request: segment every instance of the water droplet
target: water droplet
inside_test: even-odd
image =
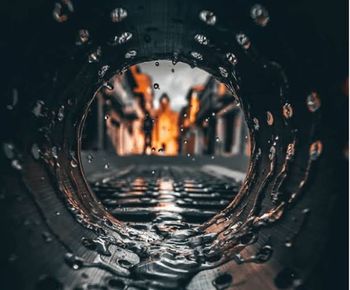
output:
[[[34,159],[38,160],[40,157],[41,151],[37,144],[35,143],[34,143],[31,148],[31,152],[33,157],[34,157]]]
[[[153,176],[155,174],[155,170],[153,170],[151,172]]]
[[[106,114],[104,117],[105,120],[108,120],[110,116],[109,114]]]
[[[222,77],[227,78],[228,77],[228,73],[226,69],[222,67],[218,67],[220,73]]]
[[[42,233],[42,236],[45,242],[49,243],[52,242],[53,239],[52,238],[51,234],[48,232],[46,231]]]
[[[80,29],[78,32],[77,42],[76,43],[77,45],[81,45],[87,43],[89,40],[90,35],[88,30],[84,29]]]
[[[129,261],[122,259],[120,260],[118,260],[118,264],[123,267],[125,268],[129,268],[133,266],[132,263],[129,262]]]
[[[9,104],[5,107],[9,110],[13,110],[16,105],[18,101],[18,90],[15,88],[12,89],[11,100],[11,104]]]
[[[101,52],[101,47],[98,47],[95,51],[89,54],[88,58],[88,62],[90,63],[94,63],[99,62],[101,56],[102,50]]]
[[[51,149],[51,153],[54,158],[57,159],[58,157],[58,150],[56,146],[53,146]]]
[[[45,104],[42,100],[37,100],[32,111],[35,116],[38,117],[43,117],[44,115],[42,111]]]
[[[117,36],[117,40],[118,44],[124,44],[130,40],[133,36],[132,33],[128,32],[123,32],[119,37],[119,39]]]
[[[236,65],[238,63],[238,59],[237,58],[233,53],[229,52],[230,53],[226,53],[226,57],[229,62],[233,65]]]
[[[218,137],[216,137],[215,140],[216,142],[220,142],[220,138]]]
[[[123,21],[127,16],[127,11],[125,9],[121,8],[117,8],[113,10],[110,15],[111,19],[112,22],[115,23]]]
[[[271,126],[272,124],[273,126],[274,120],[272,113],[269,111],[267,111],[267,124]]]
[[[286,119],[288,119],[292,117],[293,115],[293,109],[291,105],[292,104],[286,103],[283,107],[283,114]]]
[[[98,72],[98,74],[99,78],[103,78],[107,71],[108,71],[109,67],[109,65],[106,65],[102,66]]]
[[[72,159],[70,163],[71,167],[76,168],[77,168],[78,165],[76,160]]]
[[[72,2],[69,0],[63,0],[59,2],[56,2],[53,9],[53,17],[56,21],[61,23],[67,21],[69,18],[70,14],[74,12],[74,8]]]
[[[200,12],[199,16],[200,20],[201,20],[207,24],[208,25],[215,25],[217,20],[216,16],[212,11],[204,10]]]
[[[263,247],[259,249],[257,253],[255,254],[254,258],[254,262],[257,263],[264,263],[268,261],[271,257],[273,253],[273,250],[271,246],[269,245],[264,245]]]
[[[319,140],[318,140],[311,144],[310,149],[310,157],[313,161],[318,159],[322,152],[323,148],[322,142]]]
[[[92,163],[93,159],[94,159],[92,154],[90,152],[87,156],[88,163]]]
[[[289,239],[287,240],[286,240],[284,245],[286,246],[284,247],[290,248],[294,245],[292,243]]]
[[[14,146],[12,143],[4,143],[3,145],[3,149],[5,156],[9,159],[13,159],[15,155]]]
[[[64,109],[65,109],[64,105],[61,105],[58,111],[57,116],[58,121],[61,122],[63,121],[65,115],[64,114]]]
[[[108,162],[104,165],[104,169],[108,170],[110,168],[110,164]]]
[[[251,43],[248,37],[243,33],[240,33],[236,35],[236,39],[239,44],[245,49],[248,49],[250,47]]]
[[[155,63],[155,66],[159,67],[157,66],[159,66],[159,62],[157,60]]]
[[[203,45],[208,45],[209,41],[209,40],[205,35],[201,34],[197,34],[194,36],[194,40],[200,44]]]
[[[125,55],[126,60],[127,59],[134,58],[137,54],[136,50],[132,50],[128,51]]]
[[[315,112],[319,109],[321,105],[321,101],[317,92],[313,92],[309,95],[308,96],[306,102],[308,108],[310,112]]]
[[[291,160],[293,157],[295,153],[295,148],[293,143],[289,143],[291,144],[288,144],[287,151],[286,159],[289,160]]]
[[[158,83],[154,83],[154,86],[153,84],[154,89],[159,89],[160,87]]]
[[[15,159],[13,161],[12,159],[11,165],[14,169],[18,170],[22,170],[22,166],[19,161],[20,160]]]
[[[203,55],[201,53],[194,51],[193,51],[190,53],[192,57],[198,60],[203,60]]]
[[[256,5],[252,6],[250,13],[251,17],[255,22],[257,24],[264,27],[265,26],[268,24],[270,17],[269,19],[269,14],[267,10],[263,6],[259,4],[254,4]]]
[[[259,130],[260,126],[259,124],[259,120],[257,118],[253,118],[254,128],[255,130]]]
[[[109,90],[113,90],[114,89],[113,85],[107,82],[106,82],[102,85]]]
[[[276,149],[273,145],[272,147],[270,147],[269,155],[269,159],[272,160],[274,159],[276,153]]]
[[[72,269],[77,270],[81,268],[83,266],[84,262],[81,258],[76,256],[71,253],[66,253],[64,257],[64,259],[67,265],[71,267]]]
[[[213,285],[218,289],[222,289],[226,288],[232,283],[233,279],[232,280],[232,275],[228,273],[222,273],[213,281]]]

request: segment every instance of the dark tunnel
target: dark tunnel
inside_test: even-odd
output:
[[[80,1],[76,0],[38,1],[3,1],[1,12],[1,146],[0,155],[1,269],[0,290],[111,289],[162,289],[313,290],[348,289],[348,1],[284,1],[130,0]],[[166,83],[154,79],[169,76],[178,80],[169,96],[161,95]],[[166,111],[167,106],[181,104],[173,95],[186,84],[189,89],[184,90],[180,112]],[[203,76],[200,85],[186,82],[198,76]],[[162,117],[173,131],[159,125]],[[157,97],[159,108],[153,106]]]

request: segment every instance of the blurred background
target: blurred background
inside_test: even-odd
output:
[[[174,64],[170,61],[152,61],[133,66],[123,73],[117,75],[111,80],[109,85],[100,90],[91,106],[84,128],[82,146],[82,150],[113,152],[118,156],[139,155],[174,156],[183,155],[189,157],[196,155],[225,156],[244,155],[248,157],[250,152],[249,134],[240,105],[225,85],[206,72],[183,63]]]

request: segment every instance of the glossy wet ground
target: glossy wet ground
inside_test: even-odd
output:
[[[226,206],[232,200],[239,190],[240,184],[237,180],[221,175],[214,176],[198,168],[192,168],[184,166],[136,166],[122,174],[116,175],[107,172],[91,183],[92,188],[106,209],[118,219],[137,229],[150,230],[162,235],[166,235],[173,230],[192,228],[208,220]]]

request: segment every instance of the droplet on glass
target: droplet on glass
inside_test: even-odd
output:
[[[207,24],[208,25],[215,25],[217,20],[216,16],[212,11],[204,10],[200,12],[199,16],[200,20],[201,20]]]
[[[113,85],[107,82],[106,82],[102,85],[109,90],[113,90],[114,89]]]
[[[190,53],[192,57],[198,60],[203,60],[203,55],[201,53],[194,51],[193,51]]]
[[[3,149],[5,156],[9,159],[13,159],[15,155],[14,146],[12,143],[4,143],[3,145]]]
[[[232,280],[232,275],[228,273],[222,273],[213,281],[213,285],[217,288],[220,289],[224,289],[228,288],[231,283],[232,283],[233,279]]]
[[[51,234],[49,232],[45,231],[42,233],[42,236],[45,242],[49,243],[52,242],[53,239],[52,238]]]
[[[154,83],[154,86],[153,84],[154,89],[159,89],[160,87],[158,83]]]
[[[108,162],[104,165],[104,169],[108,170],[110,168],[110,164]]]
[[[117,40],[118,44],[124,44],[129,41],[132,37],[133,36],[131,32],[123,32],[118,38],[117,36]]]
[[[57,159],[58,157],[58,150],[56,146],[53,146],[51,149],[51,153],[54,158]]]
[[[84,29],[80,29],[78,32],[77,42],[76,43],[77,45],[81,45],[87,43],[89,39],[90,35],[88,30]]]
[[[31,152],[33,157],[34,157],[34,159],[38,160],[40,157],[41,151],[37,144],[35,143],[34,143],[31,148]]]
[[[236,39],[239,44],[245,49],[248,49],[250,47],[251,43],[248,37],[243,33],[240,33],[236,35]]]
[[[101,55],[101,47],[98,47],[95,51],[89,54],[88,58],[88,62],[90,63],[94,63],[99,62]]]
[[[111,19],[112,22],[115,23],[123,21],[127,16],[127,11],[125,9],[121,8],[115,8],[111,13],[110,15]]]
[[[129,51],[125,54],[125,58],[128,59],[134,58],[137,54],[136,50],[131,50]]]
[[[322,152],[323,148],[322,142],[319,140],[318,140],[311,144],[310,149],[310,157],[313,161],[318,159]]]
[[[291,105],[292,104],[286,103],[283,107],[283,114],[286,119],[288,119],[292,117],[293,115],[293,109]]]
[[[32,111],[35,116],[38,117],[43,117],[44,115],[42,111],[45,104],[44,101],[40,100],[37,100]]]
[[[238,61],[237,58],[233,53],[229,52],[230,53],[226,53],[226,57],[229,62],[233,65],[236,65]]]
[[[159,66],[159,62],[157,60],[155,63],[155,66],[159,67],[157,66]]]
[[[218,137],[216,137],[215,140],[216,142],[220,142],[220,138]]]
[[[22,166],[20,162],[18,161],[20,160],[15,159],[13,161],[12,159],[11,165],[14,169],[18,170],[22,170]]]
[[[203,45],[208,45],[209,41],[209,40],[205,35],[201,34],[197,34],[194,36],[194,40],[200,44]]]
[[[70,163],[70,164],[72,168],[76,168],[78,165],[76,160],[72,159]]]
[[[267,25],[270,19],[269,16],[269,14],[266,8],[259,4],[254,4],[256,5],[252,6],[250,13],[251,17],[255,22],[257,24],[264,27],[265,26]]]
[[[226,69],[222,67],[220,67],[218,68],[220,73],[222,77],[227,78],[228,77],[228,73]]]
[[[64,114],[64,109],[65,109],[64,105],[61,105],[58,111],[57,116],[58,121],[61,122],[63,121],[65,115]]]
[[[273,126],[274,120],[272,113],[269,111],[267,111],[267,124],[271,126],[272,124]]]
[[[109,67],[109,65],[105,65],[103,66],[99,69],[98,74],[99,78],[103,78],[107,71],[108,71]]]
[[[295,153],[295,147],[293,143],[289,143],[291,144],[288,144],[286,158],[287,160],[291,160],[293,157]]]
[[[259,120],[257,118],[253,118],[254,128],[256,131],[259,130],[260,126],[259,124]]]
[[[93,159],[94,159],[92,154],[90,152],[87,156],[88,163],[92,163]]]
[[[11,104],[9,104],[5,107],[9,110],[13,110],[16,105],[18,101],[18,91],[15,87],[13,90],[12,88],[11,99]]]
[[[269,154],[269,159],[272,160],[274,159],[276,153],[276,149],[273,145],[270,149]]]
[[[319,109],[321,105],[321,101],[317,92],[313,92],[309,95],[308,96],[306,102],[308,108],[310,112],[314,112],[318,110]]]
[[[53,19],[60,23],[67,21],[69,18],[70,14],[74,12],[74,8],[72,2],[69,0],[63,0],[59,2],[56,2],[53,9]]]

